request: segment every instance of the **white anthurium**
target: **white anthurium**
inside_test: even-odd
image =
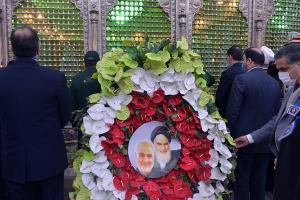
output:
[[[94,120],[88,115],[83,117],[83,122],[85,133],[89,135],[90,135],[94,134],[91,132]]]
[[[206,119],[209,123],[216,124],[218,124],[220,122],[212,117],[213,116],[208,115]]]
[[[112,181],[113,176],[111,172],[107,169],[103,169],[102,172],[99,177],[105,179],[110,179]]]
[[[225,122],[223,120],[219,120],[218,123],[218,130],[223,132],[226,133],[228,132],[227,129]]]
[[[216,167],[212,169],[211,172],[211,177],[209,178],[216,180],[224,181],[227,177],[227,175],[221,172],[219,168],[217,167]]]
[[[99,151],[95,156],[93,161],[97,163],[102,163],[107,161],[107,156],[105,156],[105,151]]]
[[[95,163],[92,167],[92,173],[93,173],[99,177],[101,177],[103,173],[103,169],[107,169],[109,165],[109,162],[107,161],[103,163]]]
[[[183,96],[183,100],[184,99],[195,109],[193,110],[198,110],[195,108],[198,108],[197,102],[199,97],[200,97],[201,91],[200,89],[194,89],[194,90],[186,92]]]
[[[211,166],[213,168],[217,167],[217,166],[219,162],[219,156],[218,152],[213,149],[210,149],[209,153],[210,155],[210,160],[207,162],[209,166]]]
[[[109,199],[110,195],[109,192],[102,191],[97,189],[97,187],[95,187],[91,192],[91,200],[111,200]]]
[[[113,109],[115,110],[119,110],[121,109],[121,105],[122,101],[119,97],[120,96],[113,96],[111,97],[104,97],[104,100],[105,98],[107,104]]]
[[[214,149],[217,151],[227,159],[230,159],[228,158],[232,157],[232,153],[229,151],[228,147],[222,144],[221,140],[217,137],[214,140]]]
[[[185,73],[179,73],[175,72],[174,76],[174,80],[178,82],[180,81],[184,81],[186,77],[187,74]]]
[[[136,67],[135,71],[134,69],[131,77],[131,79],[135,84],[139,85],[140,81],[140,80],[143,76],[145,72],[145,70],[141,68],[138,67],[137,69]]]
[[[122,191],[114,190],[113,192],[114,196],[120,200],[124,200],[125,198],[126,191]]]
[[[225,190],[224,186],[222,185],[220,181],[217,181],[216,184],[215,192],[216,194],[223,193]]]
[[[193,198],[189,198],[188,200],[215,200],[216,199],[214,195],[212,195],[208,197],[202,197],[200,193],[195,193],[193,196]]]
[[[178,91],[177,84],[166,82],[160,82],[161,89],[164,91],[165,95],[174,95],[178,94]]]
[[[131,200],[138,200],[138,197],[136,195],[132,195]]]
[[[132,96],[130,95],[126,95],[126,94],[121,92],[119,95],[119,99],[120,98],[123,105],[128,105],[132,100]]]
[[[114,124],[114,118],[109,115],[110,114],[105,113],[104,116],[103,120],[105,124],[110,125]]]
[[[93,125],[92,133],[97,134],[103,134],[109,131],[110,129],[111,128],[107,125],[106,125],[104,121],[95,121]],[[104,127],[103,125],[104,123]],[[100,123],[97,123],[98,122]]]
[[[188,92],[188,91],[184,83],[185,82],[180,81],[182,82],[177,82],[177,87],[179,91],[179,93],[184,95],[184,94]]]
[[[201,120],[202,120],[208,116],[208,111],[204,109],[200,108],[196,108],[198,109],[194,109],[196,110],[198,114],[198,118]]]
[[[216,136],[217,137],[219,135],[218,132],[219,131],[215,125],[212,129],[208,130],[208,134],[209,133],[207,137],[210,141],[214,140]]]
[[[105,111],[107,115],[108,115],[112,118],[116,118],[116,111],[109,107],[105,107]]]
[[[187,90],[190,91],[190,90],[195,89],[197,88],[195,82],[195,77],[192,73],[188,73],[185,78],[184,80],[184,84]]]
[[[98,190],[102,191],[105,190],[103,186],[103,179],[98,177],[96,183]]]
[[[175,72],[174,69],[170,68],[169,69],[165,71],[165,72],[160,75],[160,81],[163,82],[168,82],[172,83],[176,80],[174,80],[175,76],[174,77]]]
[[[91,138],[90,136],[89,144],[90,148],[95,154],[102,150],[103,150],[103,148],[101,144],[102,140],[103,141],[107,139],[103,136],[99,137],[99,135],[95,134],[94,136],[93,134]]]
[[[87,111],[87,112],[92,119],[95,120],[102,120],[104,116],[105,112],[105,108],[103,104],[98,104],[100,103],[96,104],[90,107]]]
[[[227,159],[222,156],[221,156],[219,160],[220,165],[221,163],[220,169],[223,173],[228,174],[232,173],[231,172],[231,168],[232,170],[233,166]]]
[[[206,132],[210,129],[212,129],[214,126],[215,125],[206,120],[208,118],[204,118],[206,119],[203,119],[200,121],[201,125],[203,131]]]
[[[209,197],[213,195],[214,195],[215,190],[214,189],[212,185],[208,183],[201,181],[198,184],[198,188],[197,186],[199,193],[200,197]]]
[[[82,181],[85,187],[86,187],[90,190],[91,190],[96,187],[96,184],[94,180],[94,176],[91,174],[83,174],[82,177]]]
[[[83,160],[80,168],[80,172],[84,174],[90,173],[92,172],[92,168],[95,163],[92,161]]]
[[[108,179],[110,178],[103,178],[103,180],[102,184],[103,188],[107,191],[112,191],[116,190],[113,184],[113,179],[112,178]]]

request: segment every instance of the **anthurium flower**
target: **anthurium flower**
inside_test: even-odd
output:
[[[230,174],[233,167],[233,166],[225,157],[221,156],[219,160],[220,165],[221,163],[220,169],[223,173],[228,174]]]
[[[165,95],[163,90],[161,89],[156,90],[153,94],[152,101],[157,104],[162,102],[165,98]]]
[[[215,138],[214,141],[214,149],[217,151],[227,159],[231,157],[232,157],[232,155],[227,146],[223,145],[220,139],[219,138]]]
[[[85,187],[89,189],[90,190],[91,190],[96,187],[96,184],[93,178],[93,175],[91,174],[83,174],[82,177],[82,181]]]
[[[201,181],[197,184],[199,184],[198,188],[199,194],[199,196],[203,198],[204,197],[209,197],[213,195],[215,191],[214,190],[213,186],[211,184],[203,182],[204,181]]]
[[[217,151],[213,149],[210,149],[209,153],[210,155],[210,159],[211,160],[207,161],[207,164],[213,168],[217,167],[217,166],[219,162],[219,155]]]
[[[135,188],[129,188],[126,192],[125,196],[125,200],[132,200],[136,198],[136,200],[138,200],[138,198],[134,195],[138,195],[140,193],[139,189]]]
[[[109,132],[111,135],[114,142],[119,145],[123,144],[124,142],[125,137],[123,131],[117,126],[112,126],[112,128]]]
[[[125,165],[126,161],[124,155],[120,153],[114,153],[114,154],[110,156],[111,160],[116,167],[119,168],[123,167]]]
[[[188,156],[186,156],[181,159],[180,160],[180,165],[179,163],[180,168],[186,171],[189,171],[197,168],[198,166],[197,162],[195,160]]]
[[[209,178],[216,180],[224,181],[227,177],[226,174],[222,173],[218,167],[216,167],[212,169],[211,172],[211,177]]]
[[[181,198],[187,199],[188,198],[192,196],[192,192],[189,185],[185,183],[182,179],[178,179],[180,180],[176,180],[172,181],[172,182],[174,189],[174,193],[176,197]]]
[[[211,176],[211,167],[206,165],[207,166],[200,166],[198,171],[197,169],[197,176],[199,180],[203,180],[204,181],[208,180]]]
[[[160,197],[160,192],[159,187],[154,181],[150,180],[146,182],[142,187],[145,192],[150,198],[151,199],[155,199]]]
[[[92,172],[92,168],[95,163],[92,161],[83,160],[80,168],[80,172],[86,174],[86,173],[90,173]]]
[[[102,150],[103,150],[103,145],[102,147],[101,142],[106,140],[107,139],[103,136],[99,137],[100,136],[96,134],[94,135],[90,138],[89,143],[90,149],[94,152],[92,153],[97,153]]]
[[[176,106],[182,103],[183,101],[182,97],[179,95],[174,95],[176,96],[171,96],[168,101],[169,101],[169,102],[172,106]]]
[[[122,180],[120,177],[116,176],[113,178],[113,183],[116,189],[120,191],[125,191],[128,187],[128,182],[126,180]]]

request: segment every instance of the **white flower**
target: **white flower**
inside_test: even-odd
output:
[[[109,162],[107,161],[103,163],[95,163],[92,167],[92,172],[99,177],[103,176],[103,170],[108,168],[109,164]]]
[[[219,160],[219,162],[221,165],[220,169],[223,173],[228,174],[232,173],[231,172],[231,168],[232,170],[233,166],[227,159],[222,156],[221,156]]]
[[[187,90],[189,91],[193,89],[196,89],[195,78],[193,74],[192,73],[188,73],[185,78],[184,80],[184,84]]]
[[[136,195],[132,195],[131,200],[138,200],[138,197]]]
[[[106,133],[110,128],[103,122],[105,121],[96,121],[92,120],[90,116],[86,116],[83,118],[84,130],[85,128],[85,133],[89,135],[97,134],[101,134]]]
[[[218,182],[217,180],[215,191],[216,195],[217,194],[221,193],[225,191],[225,189],[219,180]]]
[[[103,186],[103,179],[98,177],[96,183],[98,190],[102,191],[105,190]]]
[[[93,161],[97,163],[102,163],[106,161],[107,161],[107,157],[105,155],[105,151],[101,151],[99,152],[95,155],[95,156]]]
[[[207,115],[208,117],[208,111],[204,109],[200,108],[196,108],[198,109],[194,109],[198,112],[198,117],[201,121],[202,120],[206,118]]]
[[[201,90],[197,89],[194,89],[194,90],[186,92],[183,96],[183,100],[184,99],[196,110],[195,108],[197,108],[197,102],[199,97],[201,93]]]
[[[86,187],[90,190],[91,190],[96,187],[96,183],[94,181],[94,176],[91,174],[83,174],[82,177],[82,181],[85,187]]]
[[[214,140],[214,149],[217,151],[227,159],[231,157],[232,157],[232,155],[227,146],[223,145],[221,141],[217,136]]]
[[[229,132],[227,130],[227,128],[225,122],[223,120],[219,120],[218,125],[218,127],[219,131],[223,131],[225,133]]]
[[[176,95],[178,92],[177,88],[177,84],[176,83],[164,82],[160,82],[160,86],[161,88],[165,93],[165,95]]]
[[[214,126],[215,125],[206,120],[207,118],[200,120],[201,126],[203,131],[206,132],[210,129],[212,129]]]
[[[160,82],[171,82],[171,83],[175,81],[174,78],[175,78],[174,73],[175,73],[174,69],[170,68],[169,69],[164,72],[164,73],[160,75]]]
[[[92,167],[94,164],[94,162],[92,161],[83,160],[80,168],[80,172],[83,173],[90,173],[92,171]]]
[[[159,79],[156,75],[149,71],[145,71],[144,69],[140,68],[136,68],[134,71],[132,76],[131,79],[135,84],[139,86],[139,88],[140,88],[148,93],[152,93],[159,88],[158,81],[159,83]]]
[[[209,197],[213,195],[215,191],[214,190],[213,186],[211,184],[203,182],[204,181],[200,181],[198,184],[200,185],[197,187],[199,192],[200,197]]]
[[[213,168],[214,168],[218,165],[219,161],[219,156],[218,152],[213,149],[210,149],[209,153],[210,155],[210,160],[207,162],[209,165],[210,166]]]
[[[212,169],[211,172],[211,177],[209,178],[216,180],[224,181],[227,177],[226,174],[222,173],[218,167],[216,167]]]
[[[92,119],[95,120],[102,120],[104,115],[104,112],[105,108],[103,104],[98,104],[100,103],[96,104],[90,107],[87,111],[87,112]]]
[[[102,140],[103,141],[107,139],[103,136],[99,137],[100,136],[96,134],[94,135],[90,138],[89,143],[90,148],[95,154],[102,150],[103,148],[101,144]]]
[[[113,193],[115,197],[121,200],[124,200],[125,198],[126,191],[122,191],[114,190]]]
[[[180,94],[184,94],[188,92],[188,90],[185,85],[184,82],[180,81],[182,82],[177,82],[177,87],[179,91]]]

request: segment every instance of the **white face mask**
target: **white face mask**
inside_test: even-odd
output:
[[[296,80],[295,79],[291,79],[288,72],[279,72],[278,75],[279,75],[279,79],[283,82],[283,84],[287,86],[287,87],[292,86],[294,85]]]

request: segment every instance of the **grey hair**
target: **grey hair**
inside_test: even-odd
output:
[[[152,151],[151,151],[154,156],[154,146],[152,142],[148,141],[144,140],[146,141],[141,141],[136,145],[135,152],[137,157],[138,153],[138,150],[139,146],[143,144],[147,144],[151,147]]]
[[[291,43],[293,44],[290,44],[281,48],[282,49],[278,49],[280,50],[275,54],[274,59],[277,60],[283,57],[287,57],[288,59],[289,60],[292,55],[293,54],[294,54],[300,51],[300,44],[296,43]]]

